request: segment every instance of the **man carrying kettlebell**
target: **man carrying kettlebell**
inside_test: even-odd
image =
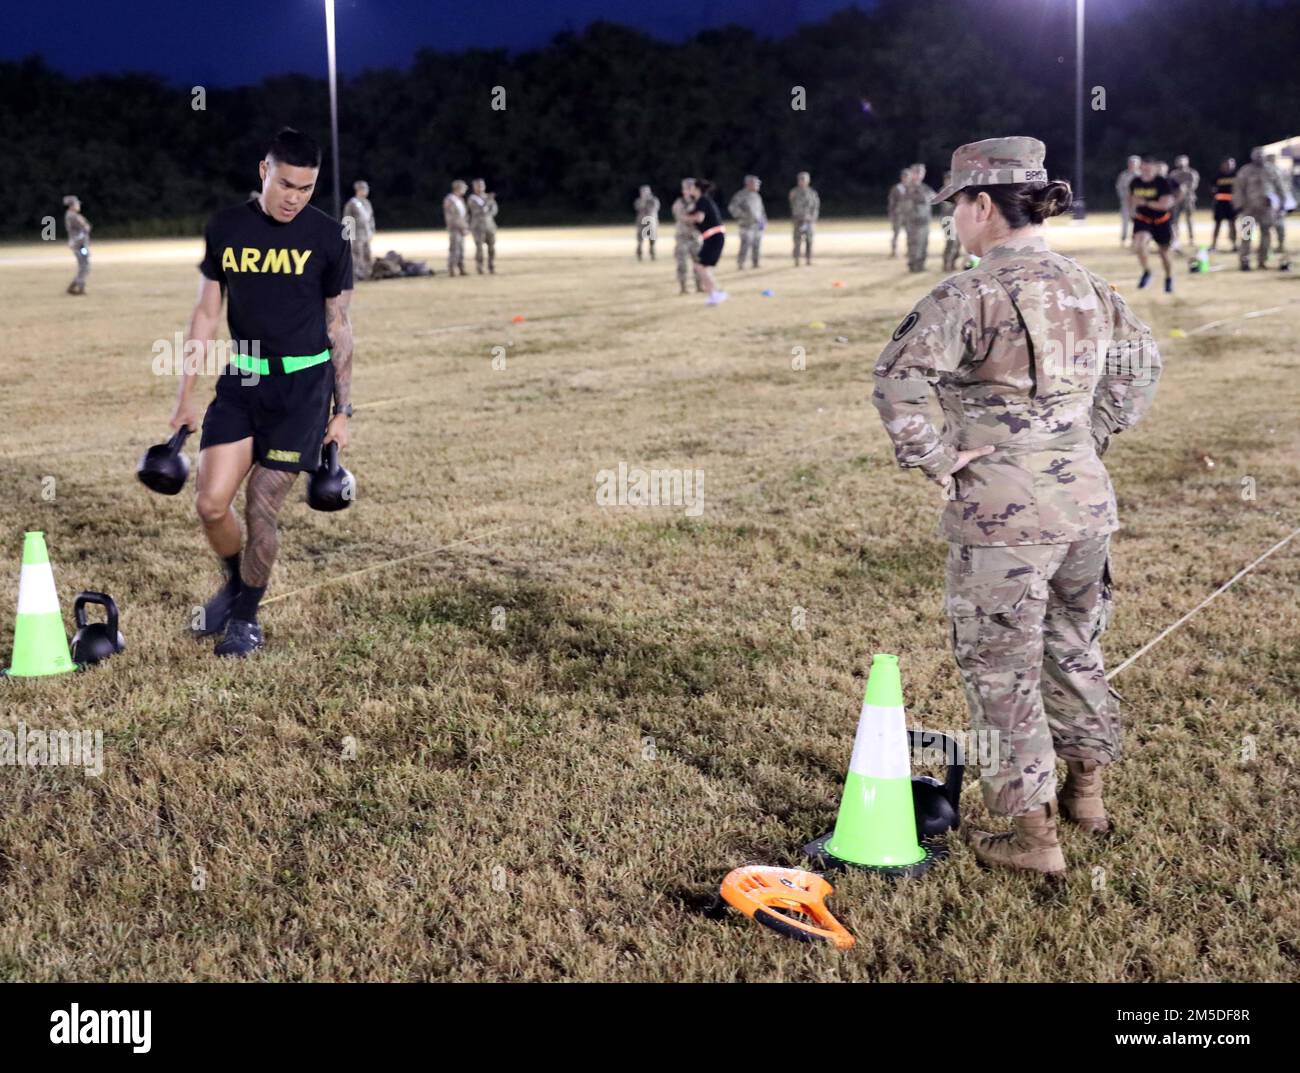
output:
[[[315,189],[322,153],[315,140],[287,127],[276,134],[259,166],[263,186],[259,198],[216,213],[206,228],[199,295],[187,331],[185,356],[206,354],[219,324],[223,298],[229,293],[229,325],[235,349],[203,419],[198,468],[196,509],[211,547],[225,566],[226,582],[190,624],[195,636],[224,635],[214,649],[219,656],[247,656],[265,644],[256,618],[278,550],[277,516],[299,472],[316,468],[323,444],[348,445],[353,344],[349,311],[353,282],[351,250],[340,223],[308,204]],[[193,398],[197,362],[187,360],[170,427],[198,428],[198,410]],[[246,540],[231,505],[246,478]]]

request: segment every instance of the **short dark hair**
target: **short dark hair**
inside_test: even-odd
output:
[[[963,196],[972,201],[981,193],[987,193],[1012,230],[1043,223],[1046,218],[1067,212],[1072,204],[1072,191],[1068,182],[1057,180],[1049,182],[1035,182],[974,186],[965,187],[957,196]]]
[[[1141,158],[1141,163],[1146,164],[1157,164],[1158,162],[1154,156],[1150,155],[1143,155]]]
[[[266,152],[267,157],[279,163],[297,167],[320,168],[322,155],[321,147],[309,135],[290,127],[283,127],[271,140]]]

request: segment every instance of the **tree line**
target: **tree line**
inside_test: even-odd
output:
[[[502,225],[631,221],[637,186],[650,182],[667,207],[683,174],[709,178],[728,196],[747,172],[760,175],[771,215],[786,214],[785,194],[798,170],[810,170],[826,214],[879,214],[900,167],[922,160],[936,188],[954,146],[980,138],[1024,132],[1046,142],[1051,176],[1074,180],[1074,4],[1017,0],[882,0],[868,10],[851,8],[776,40],[733,26],[671,44],[606,21],[529,51],[421,49],[408,67],[372,70],[340,80],[340,167],[344,199],[357,177],[369,180],[381,228],[441,225],[440,203],[452,178],[485,177],[499,198]],[[327,148],[316,205],[332,211],[328,90],[325,77],[283,76],[236,88],[177,86],[147,73],[69,78],[34,57],[0,64],[0,185],[6,205],[0,235],[36,238],[42,218],[62,215],[61,195],[76,192],[99,235],[194,234],[211,211],[242,197],[257,186],[256,165],[269,135],[282,124],[308,130]],[[1095,10],[1088,21],[1085,195],[1090,208],[1114,208],[1114,177],[1130,152],[1150,152],[1168,160],[1181,151],[1208,177],[1223,154],[1243,159],[1252,145],[1299,133],[1300,74],[1290,55],[1300,35],[1300,5],[1266,0],[1137,0]]]

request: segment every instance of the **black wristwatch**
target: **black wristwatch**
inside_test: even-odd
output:
[[[336,405],[332,413],[336,416],[341,414],[350,418],[353,416],[353,408],[350,403],[341,407]]]

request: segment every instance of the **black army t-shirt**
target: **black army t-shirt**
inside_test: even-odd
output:
[[[1138,176],[1130,183],[1130,192],[1135,202],[1146,200],[1153,201],[1175,192],[1175,185],[1165,177],[1157,175],[1147,181]],[[1147,205],[1135,205],[1134,214],[1140,220],[1154,223],[1167,216],[1169,210]]]
[[[710,196],[704,195],[695,202],[694,211],[703,213],[703,219],[696,224],[698,231],[703,232],[722,223],[719,208]]]
[[[263,358],[316,355],[329,347],[323,302],[353,287],[351,249],[338,222],[309,204],[290,222],[278,222],[265,215],[256,199],[214,214],[205,231],[205,256],[199,267],[206,278],[220,282],[228,293],[228,319],[232,338],[240,349],[255,341]]]

